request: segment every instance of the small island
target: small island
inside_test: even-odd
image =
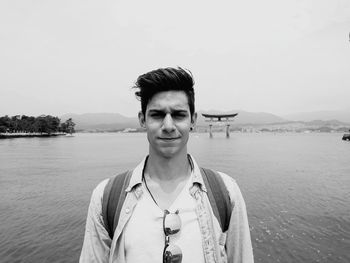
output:
[[[56,117],[49,115],[41,115],[37,117],[31,116],[21,115],[17,115],[10,117],[7,115],[0,117],[0,139],[12,138],[33,137],[46,137],[66,135],[71,135],[75,132],[74,128],[75,124],[71,118],[62,123],[60,119]]]

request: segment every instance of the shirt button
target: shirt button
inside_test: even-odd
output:
[[[130,210],[129,208],[126,208],[125,211],[127,214],[131,211]]]

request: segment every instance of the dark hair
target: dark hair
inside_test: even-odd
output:
[[[139,76],[133,88],[140,89],[135,92],[136,97],[141,101],[141,109],[143,114],[145,115],[147,106],[149,102],[156,93],[167,91],[184,91],[187,97],[191,116],[193,116],[195,109],[195,103],[194,92],[193,85],[194,87],[194,82],[192,74],[189,70],[185,70],[180,67],[176,68],[162,68],[155,70],[149,72]]]

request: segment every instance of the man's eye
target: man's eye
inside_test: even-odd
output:
[[[164,114],[158,113],[152,113],[150,116],[153,118],[163,118],[164,116]]]
[[[182,113],[175,113],[177,114],[173,114],[173,118],[180,119],[185,118],[188,116],[186,114]]]

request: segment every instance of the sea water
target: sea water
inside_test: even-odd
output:
[[[200,165],[227,173],[235,179],[240,187],[246,202],[254,252],[255,262],[350,262],[350,143],[341,140],[342,134],[333,133],[315,133],[307,134],[285,133],[232,133],[228,140],[223,133],[215,133],[211,140],[207,134],[192,133],[189,142],[189,151]],[[135,166],[149,152],[146,134],[105,133],[103,134],[77,134],[73,137],[35,138],[5,139],[0,142],[0,262],[77,262],[82,244],[87,210],[92,190],[102,180]]]

